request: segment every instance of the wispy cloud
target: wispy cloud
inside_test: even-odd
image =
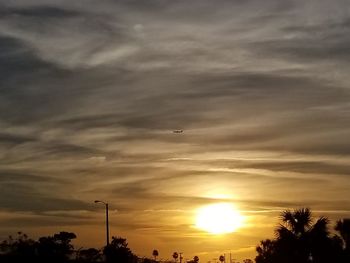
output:
[[[255,211],[256,225],[262,226],[256,235],[239,233],[242,241],[237,247],[253,247],[271,228],[271,222],[280,209],[308,205],[331,216],[348,215],[349,207],[349,166],[350,96],[348,71],[350,16],[346,1],[289,1],[188,1],[67,1],[19,1],[0,2],[0,208],[6,215],[0,216],[3,227],[0,232],[17,224],[32,228],[57,224],[62,226],[97,225],[97,207],[91,202],[96,198],[109,200],[116,213],[112,215],[113,227],[120,233],[130,233],[131,244],[144,252],[136,241],[152,230],[155,236],[153,241],[161,245],[165,240],[175,247],[185,235],[199,251],[216,251],[213,245],[203,239],[192,227],[193,211],[200,206],[213,202],[229,201],[237,203],[243,211]],[[184,129],[182,134],[172,133],[176,129]],[[68,214],[81,214],[74,220]],[[223,242],[219,248],[227,249]]]

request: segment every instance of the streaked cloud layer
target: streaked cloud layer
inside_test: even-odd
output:
[[[100,208],[91,202],[95,199],[109,200],[112,207],[113,234],[127,235],[131,245],[138,253],[147,255],[156,246],[165,258],[175,249],[209,258],[214,254],[233,249],[239,257],[250,255],[259,240],[271,234],[280,209],[308,205],[333,219],[350,215],[350,164],[350,94],[348,73],[350,48],[350,6],[348,1],[264,1],[218,0],[171,1],[167,0],[67,1],[0,1],[0,223],[0,236],[20,229],[33,233],[45,233],[66,228],[76,231],[83,245],[101,245],[104,237],[100,237],[102,220]],[[244,211],[248,218],[247,226],[237,233],[214,240],[193,228],[193,213],[199,206],[223,200],[232,201]],[[184,129],[184,134],[173,134],[173,129]]]

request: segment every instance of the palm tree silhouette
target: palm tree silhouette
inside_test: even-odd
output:
[[[283,223],[280,227],[281,231],[287,230],[291,233],[297,236],[299,236],[305,233],[310,226],[312,221],[311,217],[311,213],[309,209],[307,208],[303,208],[296,210],[292,211],[288,210],[282,212],[281,217],[281,219]]]
[[[289,210],[282,212],[281,217],[281,222],[276,230],[276,234],[277,238],[273,241],[268,240],[262,241],[260,246],[257,249],[258,255],[256,259],[256,263],[265,262],[302,263],[317,262],[334,262],[332,256],[332,252],[334,242],[330,235],[328,228],[329,221],[327,218],[323,217],[318,218],[314,223],[310,209],[306,208],[301,208],[293,211]]]
[[[282,212],[281,217],[282,222],[276,230],[277,237],[279,250],[284,252],[285,255],[290,255],[290,259],[294,258],[294,262],[307,262],[309,258],[310,254],[307,248],[307,237],[306,232],[310,229],[311,223],[311,211],[307,208],[303,208],[301,209],[292,211],[288,210]]]
[[[350,219],[345,219],[337,221],[335,228],[335,230],[339,232],[340,236],[340,239],[337,235],[333,240],[337,241],[338,238],[338,243],[339,243],[342,249],[342,261],[345,262],[349,262],[350,260]]]
[[[159,254],[158,250],[154,249],[152,253],[153,256],[155,261],[157,260],[157,257]]]
[[[338,231],[344,243],[345,249],[346,251],[350,251],[350,219],[345,219],[337,221],[335,228],[336,231]]]

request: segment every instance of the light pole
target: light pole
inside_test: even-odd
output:
[[[108,247],[109,243],[109,227],[108,212],[108,203],[104,202],[105,201],[96,200],[93,202],[97,203],[101,203],[105,205],[106,213],[106,244]]]

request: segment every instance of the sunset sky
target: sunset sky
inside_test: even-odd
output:
[[[170,258],[174,251],[183,252],[186,259],[197,255],[204,262],[231,251],[234,258],[254,258],[256,245],[263,239],[273,237],[279,214],[284,209],[308,206],[318,215],[325,215],[333,220],[350,216],[350,4],[348,0],[263,0],[0,0],[0,240],[20,230],[34,238],[64,230],[77,233],[76,246],[102,247],[105,241],[104,222],[104,206],[93,203],[96,198],[110,203],[111,234],[126,237],[131,248],[137,255],[150,256],[153,249],[158,249],[162,259]],[[204,206],[217,203],[232,203],[244,217],[243,226],[231,234],[213,235],[195,227],[196,212]],[[184,133],[173,133],[180,128]]]

